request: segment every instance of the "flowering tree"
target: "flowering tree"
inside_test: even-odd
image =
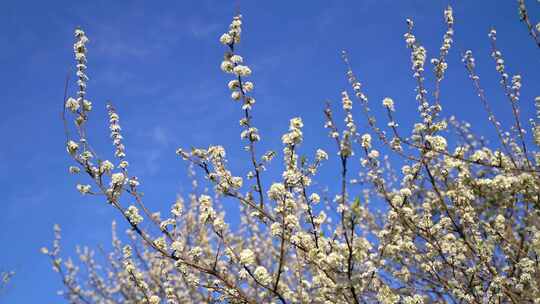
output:
[[[65,98],[65,113],[74,116],[74,128],[64,115],[67,151],[73,160],[70,173],[87,175],[91,184],[77,184],[77,189],[84,195],[101,195],[112,208],[116,208],[130,226],[125,242],[117,236],[114,221],[111,251],[77,248],[78,262],[60,257],[60,228],[55,226],[55,239],[52,248],[43,248],[65,285],[63,295],[71,303],[414,303],[540,303],[540,214],[540,96],[535,99],[537,114],[527,127],[519,115],[521,75],[508,75],[494,28],[489,33],[496,69],[514,119],[508,132],[494,115],[476,72],[473,54],[468,50],[462,55],[465,69],[497,135],[497,142],[490,144],[470,131],[470,125],[442,115],[440,89],[447,67],[447,56],[452,46],[454,20],[452,8],[444,10],[445,32],[439,53],[431,62],[435,78],[433,95],[428,93],[425,79],[427,52],[415,35],[413,21],[408,19],[405,41],[411,53],[411,70],[416,83],[419,119],[407,136],[394,119],[396,106],[390,97],[381,101],[388,120],[383,126],[372,116],[368,99],[344,52],[343,56],[352,93],[342,92],[342,114],[336,115],[329,104],[324,110],[325,126],[337,152],[339,176],[338,192],[315,192],[312,182],[329,155],[321,149],[302,156],[299,150],[303,141],[302,118],[291,118],[288,129],[282,137],[282,180],[271,182],[264,176],[277,152],[258,153],[256,147],[261,138],[252,116],[254,83],[248,81],[251,71],[238,52],[242,26],[241,15],[236,16],[220,40],[226,49],[221,69],[232,77],[228,85],[233,100],[241,105],[241,137],[245,142],[251,170],[243,177],[228,170],[225,149],[216,145],[190,150],[178,149],[177,154],[190,165],[190,176],[197,170],[202,173],[211,190],[202,192],[197,190],[173,203],[168,214],[153,212],[145,205],[139,180],[129,172],[118,113],[112,105],[107,105],[115,160],[101,159],[88,140],[86,125],[92,109],[86,90],[87,37],[81,28],[75,31],[75,51],[78,91],[75,97]],[[240,222],[238,229],[229,228],[221,202],[226,198],[238,202]],[[538,42],[538,32],[531,25],[522,0],[519,13],[534,40]],[[354,103],[369,127],[369,132],[359,133],[353,108]],[[362,167],[359,179],[351,180],[350,163],[359,161]],[[456,134],[456,141],[450,144],[445,136],[449,131]],[[352,195],[351,183],[363,189],[360,195]],[[387,155],[396,155],[391,162]]]

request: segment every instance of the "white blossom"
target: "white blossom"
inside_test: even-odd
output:
[[[363,135],[362,134],[361,141],[361,146],[366,149],[370,149],[371,147],[371,135],[367,133]]]
[[[255,269],[254,274],[255,277],[261,284],[266,285],[267,285],[271,283],[271,278],[268,273],[265,267],[261,266],[259,266]]]
[[[139,212],[137,207],[132,205],[126,209],[125,214],[126,216],[133,225],[137,225],[141,223],[143,221],[143,217],[139,215]]]
[[[245,264],[243,265],[249,266],[255,263],[255,254],[249,249],[244,249],[240,254],[240,263]]]
[[[394,102],[391,98],[387,97],[385,98],[384,98],[382,102],[383,106],[389,109],[390,111],[394,111]]]
[[[90,193],[91,187],[91,185],[87,185],[77,184],[76,187],[79,192],[84,195],[85,194],[86,194]]]

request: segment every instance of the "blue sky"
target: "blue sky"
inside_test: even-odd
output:
[[[166,210],[177,194],[187,191],[185,163],[174,155],[175,148],[221,144],[229,151],[231,169],[245,173],[245,154],[241,148],[238,105],[229,100],[226,84],[230,77],[219,70],[223,49],[217,40],[229,24],[234,11],[234,1],[27,1],[3,0],[0,5],[0,67],[0,102],[2,106],[0,113],[0,183],[3,195],[0,211],[0,269],[14,269],[17,273],[9,287],[0,297],[0,303],[61,303],[56,293],[62,284],[38,249],[52,241],[52,224],[57,223],[63,227],[63,246],[65,253],[72,253],[76,245],[110,244],[110,222],[118,216],[99,199],[79,196],[74,185],[84,180],[68,175],[69,158],[65,152],[60,114],[66,72],[75,73],[72,49],[74,27],[81,25],[89,37],[89,98],[94,104],[90,137],[101,152],[112,153],[106,126],[105,101],[112,100],[119,112],[132,173],[139,176],[148,203],[154,210]],[[263,140],[259,152],[271,148],[280,151],[280,135],[286,130],[289,118],[301,115],[305,124],[304,153],[312,155],[318,146],[334,151],[324,129],[322,111],[325,100],[339,101],[339,92],[348,87],[339,50],[348,49],[353,67],[361,80],[377,115],[382,118],[380,104],[383,97],[390,96],[395,100],[399,118],[405,127],[417,117],[408,53],[403,38],[406,17],[415,19],[417,36],[427,48],[429,59],[437,53],[444,31],[442,12],[449,1],[424,1],[350,0],[346,1],[242,1],[241,8],[244,18],[244,30],[240,53],[252,68],[255,87],[254,123],[260,129]],[[475,53],[482,82],[502,123],[510,121],[508,105],[499,87],[493,62],[489,55],[488,29],[495,25],[509,72],[523,75],[522,105],[524,118],[532,117],[534,96],[540,94],[535,86],[540,80],[538,51],[518,19],[515,1],[487,1],[450,1],[456,16],[455,46],[450,53],[448,74],[443,84],[442,99],[446,116],[454,114],[473,123],[477,132],[492,137],[485,114],[460,61],[460,53],[471,48]],[[329,182],[336,173],[331,161],[322,171]],[[540,4],[528,0],[532,15],[540,18]],[[357,115],[360,127],[367,125]]]

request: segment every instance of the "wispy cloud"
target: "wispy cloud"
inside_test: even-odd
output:
[[[157,16],[151,16],[153,22],[142,24],[136,22],[143,13],[135,9],[125,14],[119,19],[109,20],[94,20],[92,36],[97,37],[95,44],[97,52],[105,56],[117,58],[132,58],[138,60],[143,60],[150,57],[168,53],[180,43],[185,40],[186,36],[200,40],[205,40],[212,35],[217,35],[218,29],[223,26],[218,23],[209,21],[198,16],[193,16],[186,18],[174,12],[166,12]]]
[[[216,34],[219,29],[223,27],[222,24],[208,22],[200,18],[192,18],[187,21],[186,28],[187,26],[188,31],[194,38],[201,39],[205,39],[214,34]]]
[[[169,153],[172,145],[172,132],[168,129],[160,125],[157,125],[146,131],[139,131],[137,135],[137,141],[144,144],[143,148],[139,147],[132,151],[137,151],[135,155],[138,160],[143,173],[145,174],[154,175],[159,171],[160,167],[161,159],[164,153]]]
[[[169,146],[170,142],[170,136],[168,130],[159,125],[154,127],[151,131],[151,133],[152,141],[161,147],[165,147]]]

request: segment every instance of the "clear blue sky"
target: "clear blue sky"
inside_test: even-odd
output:
[[[63,227],[63,249],[70,254],[76,245],[110,244],[110,221],[118,215],[99,199],[80,196],[74,188],[79,179],[67,173],[69,158],[65,152],[60,114],[66,71],[74,71],[72,47],[74,27],[81,24],[89,37],[89,97],[95,106],[90,125],[94,129],[90,136],[100,151],[110,152],[104,104],[110,98],[119,110],[132,172],[140,177],[148,204],[154,209],[167,210],[177,194],[186,192],[185,164],[173,154],[177,147],[205,146],[220,143],[228,149],[232,170],[244,173],[245,153],[241,151],[238,121],[241,115],[239,106],[230,101],[226,84],[229,77],[218,70],[224,49],[217,40],[229,23],[234,11],[234,1],[45,1],[3,0],[0,4],[0,104],[0,186],[3,196],[0,205],[0,269],[14,269],[17,273],[9,287],[0,297],[0,303],[62,303],[56,292],[62,284],[38,249],[52,241],[52,224],[57,223]],[[438,52],[444,30],[441,13],[449,1],[426,1],[351,0],[347,1],[241,1],[245,27],[240,52],[252,68],[256,100],[254,116],[264,142],[262,146],[279,149],[279,136],[286,130],[289,118],[300,115],[304,118],[306,143],[303,151],[311,155],[317,146],[333,151],[323,126],[322,104],[328,99],[338,101],[340,91],[348,87],[339,53],[343,48],[349,51],[352,63],[378,115],[382,98],[389,95],[395,100],[399,118],[409,123],[417,117],[408,51],[403,40],[406,17],[414,18],[417,28],[417,37],[427,46],[429,59]],[[499,89],[493,62],[489,55],[488,28],[497,27],[499,40],[509,71],[523,75],[523,114],[531,117],[540,79],[539,52],[518,20],[515,1],[487,1],[451,1],[456,17],[455,45],[450,54],[448,75],[444,81],[442,97],[445,112],[472,122],[478,132],[490,137],[487,121],[460,61],[460,53],[471,48],[476,55],[482,82],[501,120],[509,121],[507,102]],[[535,1],[528,1],[533,16],[540,18],[540,5]],[[332,177],[331,162],[323,171]]]

